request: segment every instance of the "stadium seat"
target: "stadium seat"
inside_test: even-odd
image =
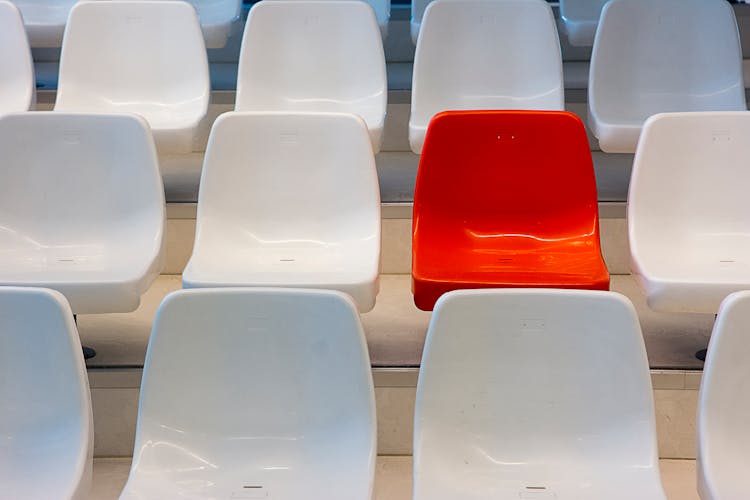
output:
[[[9,2],[0,0],[0,115],[13,112],[27,111],[33,106],[35,99],[35,89],[34,68],[31,53],[20,12],[16,6]]]
[[[378,152],[381,144],[387,101],[386,67],[381,36],[372,8],[363,2],[350,0],[330,1],[308,0],[310,1],[278,1],[256,3],[249,12],[240,54],[235,111],[341,112],[357,114],[364,120],[370,133],[374,151]]]
[[[59,79],[55,110],[69,112],[135,113],[146,119],[152,131],[160,153],[190,153],[197,127],[206,116],[210,95],[210,86],[206,50],[195,9],[186,2],[171,0],[135,1],[111,0],[80,2],[73,7],[67,24],[61,52]]]
[[[465,288],[532,287],[609,289],[609,276],[600,250],[596,185],[589,146],[582,122],[572,113],[548,111],[455,111],[438,114],[430,124],[417,176],[413,210],[412,269],[414,301],[420,309],[431,310],[439,296],[451,290]]]
[[[598,139],[601,150],[610,153],[634,153],[644,120],[652,115],[663,112],[713,111],[746,110],[745,91],[743,80],[742,55],[737,26],[732,6],[724,0],[610,0],[603,8],[592,53],[588,89],[589,125]]]
[[[78,0],[13,0],[20,10],[23,16],[23,21],[27,32],[30,45],[35,48],[60,48],[66,23],[71,8]]]
[[[362,120],[351,114],[235,113],[224,113],[215,123],[208,142],[199,192],[196,235],[193,253],[183,274],[184,288],[231,286],[276,286],[335,289],[350,294],[363,312],[372,310],[378,290],[380,246],[380,201],[376,167],[366,127]]]
[[[554,14],[545,0],[437,0],[430,3],[425,13],[414,61],[409,138],[411,148],[416,154],[421,152],[427,127],[433,116],[440,112],[450,110],[527,109],[564,110],[562,61]]]
[[[579,46],[592,47],[602,8],[607,0],[559,0],[560,16],[562,22],[561,25],[568,38],[569,43],[573,46]]]
[[[722,300],[732,292],[750,288],[750,221],[746,215],[748,209],[746,187],[750,180],[747,160],[750,156],[750,112],[705,112],[701,113],[673,113],[656,115],[646,122],[635,157],[628,198],[628,224],[632,270],[646,292],[648,304],[652,309],[666,311],[716,313]]]
[[[4,500],[85,500],[90,487],[92,470],[93,432],[92,412],[87,375],[77,331],[70,308],[62,295],[52,289],[0,287],[0,433],[0,497]]]
[[[139,117],[124,115],[88,115],[41,111],[0,116],[0,148],[3,158],[0,168],[0,285],[47,287],[63,292],[75,314],[92,313],[127,312],[137,309],[141,295],[160,272],[165,213],[164,196],[154,145],[147,124]]]
[[[750,339],[747,334],[750,329],[750,291],[732,293],[722,303],[712,333],[703,371],[698,407],[697,428],[698,455],[697,470],[698,491],[702,500],[727,500],[744,498],[750,490],[750,478],[747,473],[750,468],[750,434],[747,417],[750,412]]]
[[[626,297],[610,292],[574,290],[526,290],[465,290],[450,292],[438,301],[429,326],[417,387],[414,427],[414,500],[556,499],[561,500],[666,500],[660,480],[652,387],[646,353],[636,311]]]
[[[381,31],[382,38],[384,39],[387,37],[391,6],[390,0],[363,0],[373,8]]]
[[[120,500],[151,498],[246,498],[282,500],[316,499],[337,500],[371,500],[376,455],[376,427],[374,390],[365,337],[354,303],[344,294],[325,290],[235,289],[182,290],[170,294],[159,308],[151,336],[143,372],[133,465]]]
[[[242,0],[189,0],[196,10],[205,40],[206,48],[211,49],[221,48],[225,46],[231,31],[232,25],[241,17],[242,4]]]

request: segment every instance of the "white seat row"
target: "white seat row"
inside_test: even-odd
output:
[[[37,48],[51,48],[60,47],[63,39],[63,34],[69,14],[72,8],[79,0],[12,0],[19,8],[23,15],[24,24],[32,47]],[[242,0],[188,0],[194,7],[198,15],[206,46],[210,49],[224,48],[231,33],[233,24],[241,18]],[[382,33],[383,39],[387,36],[390,13],[390,0],[368,0],[376,15]]]
[[[193,150],[193,141],[199,126],[206,118],[210,96],[209,68],[204,43],[195,11],[189,3],[171,0],[133,1],[114,0],[79,2],[71,10],[62,45],[57,96],[54,110],[68,112],[136,113],[145,118],[154,134],[159,153],[185,153]],[[374,13],[366,3],[351,0],[295,2],[280,0],[260,3],[252,9],[246,25],[239,67],[236,109],[241,111],[344,112],[359,115],[367,123],[375,152],[380,148],[387,102],[387,84],[383,47]],[[8,2],[0,2],[0,32],[7,41],[0,50],[0,58],[7,59],[0,67],[13,76],[3,80],[0,97],[0,113],[30,109],[34,91],[33,68],[17,10]]]
[[[63,35],[70,11],[79,0],[12,0],[20,9],[31,46],[35,48],[53,48],[60,47],[63,39]],[[220,48],[225,45],[230,34],[232,24],[240,18],[242,0],[188,0],[197,12],[207,48]],[[171,23],[165,23],[162,27],[166,27]],[[165,40],[170,36],[165,33]]]
[[[603,151],[614,153],[634,152],[643,123],[650,116],[661,112],[746,110],[741,51],[736,21],[731,7],[725,0],[610,0],[604,7],[592,54],[588,90],[589,124]],[[425,131],[432,117],[440,111],[463,109],[562,109],[564,104],[562,66],[559,40],[552,10],[545,0],[436,0],[429,3],[425,11],[415,54],[409,134],[412,150],[420,154]]]
[[[200,189],[195,250],[184,274],[185,287],[248,286],[282,286],[335,289],[352,295],[363,312],[373,308],[378,290],[380,254],[380,205],[378,181],[371,143],[363,120],[349,114],[247,113],[228,113],[217,120],[210,137]],[[0,186],[0,285],[38,286],[56,289],[66,295],[75,313],[131,312],[162,268],[165,215],[164,194],[153,140],[144,120],[132,115],[71,114],[56,112],[36,112],[0,116],[0,148],[3,152]]]
[[[625,297],[609,292],[558,290],[463,290],[443,295],[430,322],[418,386],[414,427],[414,500],[507,498],[611,499],[665,499],[659,475],[652,390],[643,341],[634,308]],[[354,303],[343,293],[319,290],[234,288],[175,291],[162,302],[155,319],[144,366],[133,465],[121,498],[243,498],[368,500],[372,495],[376,447],[375,399],[365,337]],[[68,499],[84,489],[91,464],[91,406],[72,315],[63,297],[51,290],[0,288],[0,351],[15,383],[0,385],[0,396],[17,403],[0,407],[0,426],[15,439],[0,441],[0,457],[7,466],[0,469],[0,498]],[[60,431],[64,421],[66,441],[38,439]],[[40,464],[36,456],[45,458],[46,481],[37,481]],[[31,349],[35,355],[18,356]]]
[[[733,10],[724,0],[611,0],[604,7],[592,57],[589,86],[589,124],[605,152],[634,152],[643,122],[651,115],[666,111],[746,110],[739,40]],[[189,4],[170,0],[143,2],[114,0],[107,2],[80,2],[72,9],[63,42],[56,109],[66,111],[137,112],[146,118],[154,131],[160,152],[189,152],[198,126],[206,116],[210,87],[206,55],[196,14]],[[409,135],[412,149],[419,153],[427,125],[434,114],[448,109],[562,109],[564,104],[562,66],[558,35],[551,7],[543,0],[436,0],[427,7],[415,58]],[[244,33],[237,88],[236,110],[344,112],[358,114],[368,126],[376,153],[381,145],[387,98],[384,52],[373,10],[362,2],[314,0],[302,2],[278,0],[258,3],[251,9]],[[33,72],[24,61],[18,72],[24,97],[33,92]],[[29,50],[19,41],[24,50],[13,58],[26,58]]]

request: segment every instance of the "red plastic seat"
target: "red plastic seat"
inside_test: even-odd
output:
[[[412,268],[414,301],[420,309],[431,310],[440,295],[454,289],[503,287],[609,289],[609,275],[602,257],[599,238],[597,194],[592,160],[584,126],[579,118],[571,113],[552,111],[450,111],[435,115],[429,126],[420,162],[414,199]]]

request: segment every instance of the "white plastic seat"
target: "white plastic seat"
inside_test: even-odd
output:
[[[380,201],[376,168],[366,128],[358,117],[346,114],[234,113],[222,114],[215,122],[207,146],[199,192],[196,235],[193,253],[183,273],[183,287],[262,286],[335,289],[350,294],[363,312],[372,310],[378,290],[380,246]]]
[[[488,289],[453,291],[442,296],[437,303],[429,327],[418,382],[415,411],[414,448],[414,500],[554,499],[559,500],[666,500],[660,481],[652,389],[645,349],[635,309],[625,297],[611,292],[574,290]]]
[[[0,433],[0,500],[58,500],[85,499],[90,487],[92,467],[93,433],[92,411],[87,376],[77,331],[71,311],[64,297],[51,289],[0,287]]]
[[[161,271],[165,211],[163,188],[153,142],[147,124],[140,118],[128,115],[89,115],[48,112],[35,112],[0,116],[0,148],[3,158],[0,168],[0,285],[47,287],[63,292],[75,314],[131,311],[137,308],[141,295]]]
[[[167,0],[137,1],[110,0],[80,2],[73,7],[67,25],[61,53],[58,89],[55,107],[56,111],[76,112],[135,113],[145,118],[153,132],[160,153],[183,153],[192,151],[192,144],[196,129],[207,113],[210,87],[206,50],[195,9],[187,2]]]
[[[448,110],[523,109],[534,110],[562,110],[564,106],[562,61],[555,19],[549,4],[543,0],[437,0],[430,3],[426,10],[415,54],[409,132],[410,146],[415,153],[420,153],[429,122],[436,113]]]
[[[14,4],[6,1],[0,0],[0,114],[30,110],[35,101],[35,81],[32,57],[20,12]]]
[[[750,478],[747,473],[750,468],[750,434],[747,417],[750,412],[750,362],[750,338],[748,334],[750,327],[750,291],[732,293],[722,303],[713,329],[705,362],[699,396],[697,423],[697,441],[698,447],[697,476],[698,490],[702,500],[731,500],[745,498],[750,490]]]
[[[569,43],[574,46],[585,46],[589,47],[593,45],[595,34],[602,9],[607,0],[560,0],[559,3],[562,26],[567,36]]]
[[[245,29],[239,63],[235,111],[341,112],[357,114],[364,120],[370,133],[374,151],[378,152],[380,148],[386,111],[387,95],[386,69],[382,41],[376,18],[372,8],[363,2],[354,0],[318,0],[300,1],[279,0],[256,3],[250,11]]]
[[[168,296],[159,308],[152,332],[143,373],[133,466],[120,500],[151,498],[266,498],[276,500],[371,500],[376,455],[376,427],[373,385],[365,337],[354,303],[342,293],[320,290],[262,289],[204,289],[176,291]]]
[[[644,121],[653,114],[665,112],[714,111],[746,110],[745,92],[742,69],[742,54],[733,7],[725,0],[610,0],[603,8],[594,44],[589,75],[588,98],[589,124],[603,151],[613,153],[634,153]]]
[[[635,157],[628,198],[628,223],[632,270],[645,290],[649,306],[654,310],[716,313],[722,300],[732,292],[750,288],[750,217],[746,185],[750,184],[750,172],[746,166],[750,154],[750,112],[662,113],[649,119],[645,124]]]
[[[221,48],[225,46],[229,37],[233,23],[237,21],[241,14],[242,0],[189,0],[196,10],[205,40],[206,48],[211,49]]]
[[[65,26],[70,10],[78,0],[13,0],[22,13],[24,22],[30,45],[35,48],[57,48],[61,46]]]

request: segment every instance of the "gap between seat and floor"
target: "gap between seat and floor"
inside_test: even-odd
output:
[[[419,310],[414,306],[410,289],[411,276],[400,274],[381,274],[380,291],[375,308],[362,316],[372,363],[374,367],[414,367],[419,365],[430,313]],[[713,315],[660,313],[650,310],[645,303],[645,296],[633,275],[612,275],[611,290],[621,293],[633,301],[639,316],[651,369],[701,370],[702,362],[694,358],[695,352],[706,347],[714,320]],[[177,275],[161,275],[143,297],[140,308],[133,313],[96,315],[81,315],[78,320],[79,330],[83,343],[97,350],[97,356],[87,362],[89,367],[142,367],[153,319],[158,305],[167,293],[181,288],[181,277]]]

